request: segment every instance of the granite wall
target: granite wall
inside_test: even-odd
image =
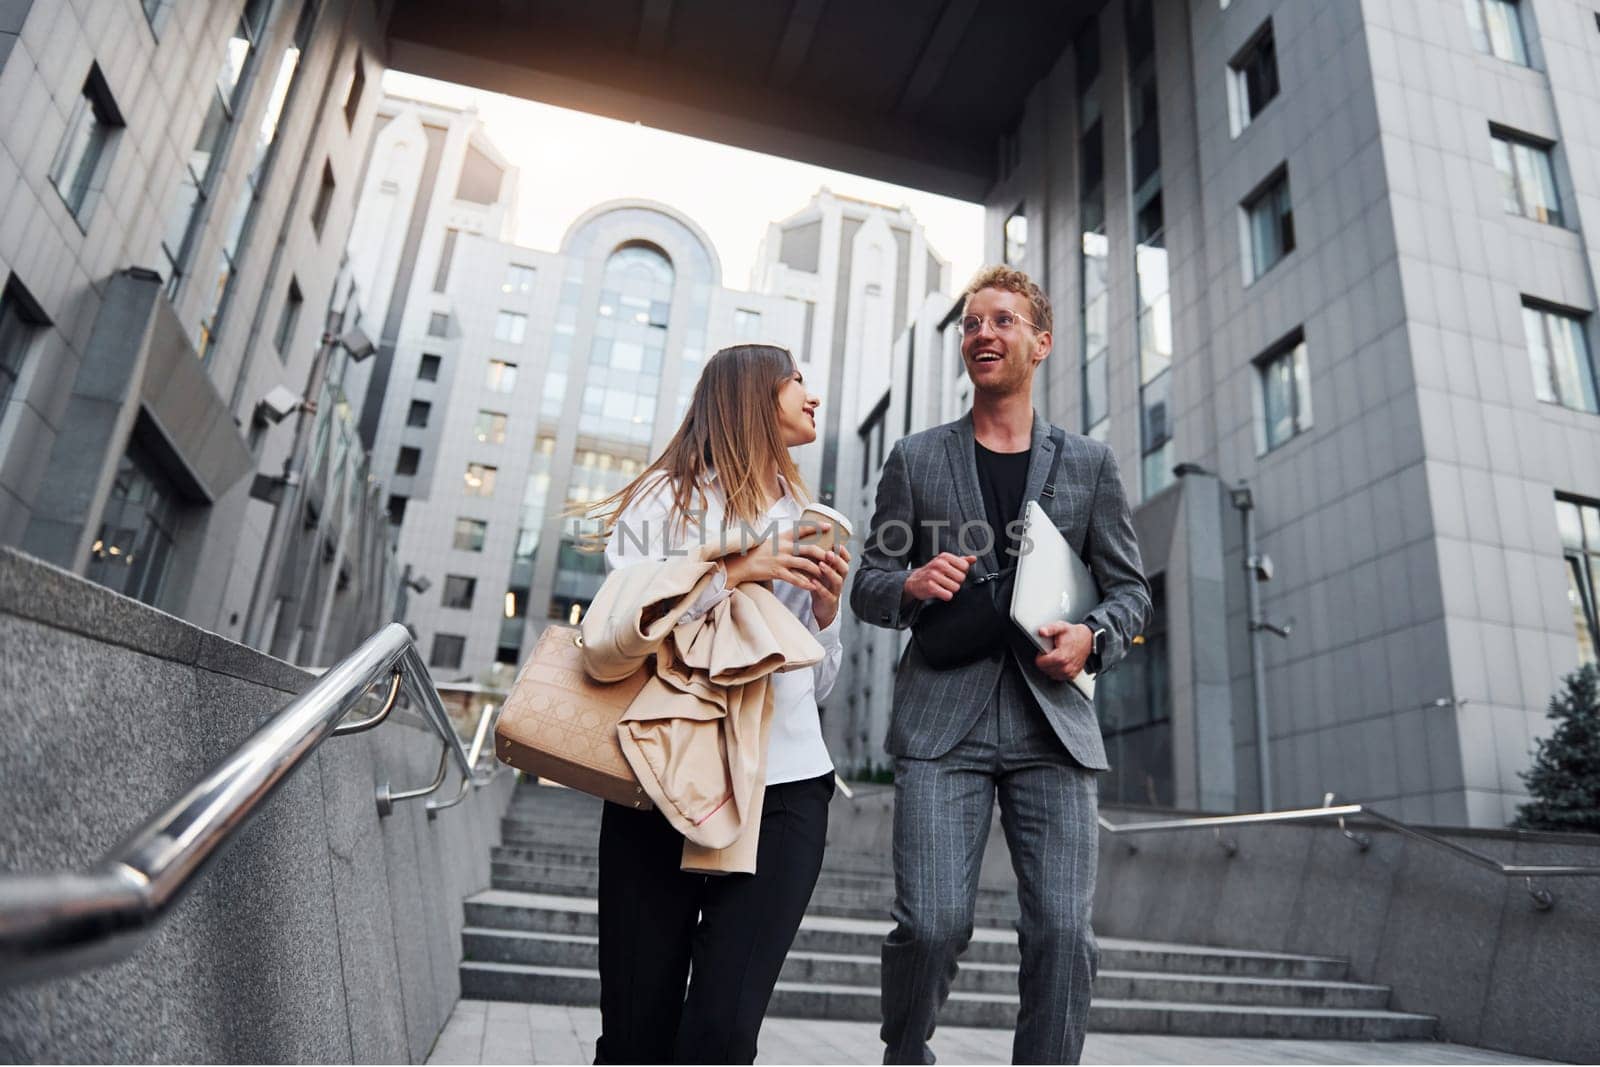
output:
[[[385,780],[398,790],[427,783],[437,767],[438,742],[419,716],[399,708],[382,727],[360,735],[330,739],[277,790],[138,952],[120,963],[72,977],[0,991],[0,1062],[422,1062],[458,997],[463,896],[489,885],[489,856],[513,783],[506,774],[430,822],[419,799],[379,819],[373,790]],[[0,873],[85,869],[216,763],[312,680],[306,673],[11,550],[0,549],[0,811]]]

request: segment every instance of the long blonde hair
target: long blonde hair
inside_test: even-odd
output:
[[[704,506],[703,479],[715,469],[725,502],[725,521],[756,525],[768,507],[766,478],[774,471],[788,482],[792,493],[805,504],[811,497],[782,437],[777,418],[777,392],[797,371],[790,351],[774,345],[746,344],[719,349],[705,364],[682,422],[661,455],[628,485],[583,510],[604,520],[600,541],[610,536],[620,516],[647,485],[664,473],[671,482],[674,521],[681,532],[697,502]]]

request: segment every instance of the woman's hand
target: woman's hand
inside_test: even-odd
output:
[[[814,531],[808,523],[801,529],[791,530],[776,537],[765,539],[749,551],[724,558],[728,587],[732,588],[744,583],[780,580],[815,593],[822,578],[821,557],[826,554],[815,546],[795,545],[798,538]],[[820,524],[825,533],[827,524]]]
[[[850,556],[847,548],[841,545],[830,551],[824,550],[817,546],[802,546],[799,551],[807,553],[821,564],[818,587],[812,590],[812,608],[814,618],[819,629],[826,629],[836,619],[844,582],[848,572]]]

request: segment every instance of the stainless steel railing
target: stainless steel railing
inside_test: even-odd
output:
[[[395,793],[386,782],[377,788],[379,817],[389,814],[395,803],[428,795],[442,787],[452,761],[462,777],[459,793],[447,802],[429,801],[428,816],[460,802],[475,780],[475,768],[494,709],[483,709],[470,754],[464,749],[405,626],[391,623],[362,644],[258,729],[227,758],[166,809],[153,817],[86,872],[0,876],[0,987],[117,961],[133,952],[270,794],[329,737],[373,729],[387,718],[403,691],[441,740],[439,769],[431,785]],[[366,719],[339,725],[373,686],[389,687],[382,709]]]
[[[1230,827],[1336,819],[1343,836],[1362,852],[1371,846],[1371,838],[1366,834],[1351,830],[1345,820],[1359,817],[1448,852],[1468,862],[1507,877],[1522,877],[1536,910],[1549,910],[1557,900],[1553,892],[1534,885],[1533,878],[1566,877],[1600,877],[1600,866],[1505,864],[1492,857],[1423,829],[1404,823],[1366,805],[1358,803],[1334,805],[1332,793],[1325,795],[1323,807],[1218,816],[1205,816],[1132,823],[1114,824],[1102,816],[1097,817],[1100,828],[1115,836],[1212,829],[1219,845],[1231,856],[1238,852],[1237,840],[1223,836],[1222,831]],[[1131,840],[1124,843],[1130,852],[1137,852],[1137,847]]]

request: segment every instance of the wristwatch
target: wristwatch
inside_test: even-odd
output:
[[[1098,674],[1101,669],[1107,632],[1104,627],[1092,629],[1092,644],[1091,651],[1085,662],[1084,670],[1091,674]]]

